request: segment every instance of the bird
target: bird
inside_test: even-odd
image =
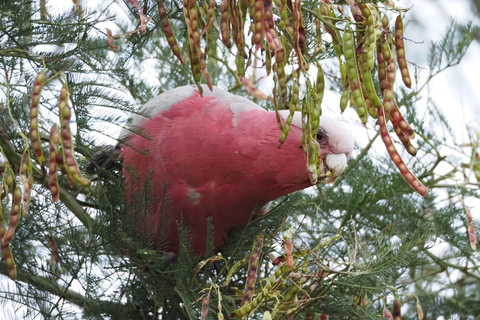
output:
[[[207,220],[211,219],[214,230],[213,242],[216,249],[221,248],[232,229],[246,225],[252,215],[261,215],[266,213],[271,202],[280,197],[311,186],[301,142],[302,134],[302,121],[300,112],[296,112],[285,143],[279,148],[280,132],[275,112],[266,110],[247,98],[234,95],[218,87],[209,88],[203,85],[203,95],[199,92],[197,87],[188,85],[176,88],[158,95],[141,107],[140,112],[132,116],[128,126],[122,130],[120,153],[124,167],[126,201],[133,209],[144,199],[149,198],[149,203],[137,216],[137,230],[142,238],[149,241],[155,249],[164,252],[178,252],[180,244],[178,226],[180,222],[189,230],[191,251],[196,255],[206,255]],[[349,130],[336,119],[322,116],[317,136],[320,145],[323,173],[330,172],[332,180],[342,173],[353,151],[353,138]],[[285,121],[290,111],[280,110],[280,115]],[[137,135],[132,128],[137,128],[142,133]],[[149,192],[145,198],[141,192]]]

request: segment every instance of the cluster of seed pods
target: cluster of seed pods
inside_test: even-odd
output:
[[[174,55],[178,58],[182,65],[184,65],[181,55],[180,49],[175,36],[170,25],[170,24],[164,2],[164,0],[157,0],[158,5],[158,9],[159,15],[161,20],[160,21],[161,27],[165,35],[168,44],[172,51]]]

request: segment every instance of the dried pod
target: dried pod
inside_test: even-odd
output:
[[[221,18],[220,23],[220,27],[221,31],[222,41],[227,48],[231,48],[230,35],[230,19],[229,0],[222,0],[219,9]]]
[[[23,215],[25,216],[28,212],[29,207],[31,198],[31,192],[33,185],[33,171],[30,156],[30,152],[27,146],[22,157],[20,168],[20,177],[24,188],[22,205],[23,207]]]
[[[31,101],[30,114],[30,138],[32,145],[32,147],[37,157],[41,166],[45,160],[42,149],[40,141],[40,136],[38,124],[39,118],[39,105],[41,93],[44,85],[46,74],[45,76],[45,71],[41,71],[37,76],[34,83],[33,88]]]
[[[392,123],[400,128],[405,136],[410,140],[415,138],[415,134],[413,130],[408,123],[403,117],[399,110],[394,101],[393,100],[393,105],[389,117]]]
[[[49,184],[49,188],[52,195],[52,201],[55,202],[59,199],[59,186],[58,182],[57,173],[58,168],[56,159],[58,154],[63,161],[63,158],[61,157],[61,153],[59,149],[60,139],[60,134],[58,130],[56,125],[53,125],[50,132],[50,136],[49,143],[50,141],[49,164],[49,176],[48,180]]]
[[[393,303],[393,320],[401,320],[401,308],[400,301],[397,299],[395,299]]]
[[[20,206],[22,198],[22,193],[21,189],[18,185],[14,190],[13,197],[13,201],[10,212],[9,223],[8,228],[5,233],[1,242],[1,246],[4,247],[8,245],[12,240],[15,234],[15,230],[18,225],[20,218],[21,209]]]
[[[417,300],[416,306],[418,317],[419,320],[423,320],[424,316],[424,314],[421,306],[419,302]]]
[[[259,263],[259,258],[262,251],[263,243],[263,235],[257,235],[253,244],[252,250],[250,258],[249,263],[247,278],[245,282],[244,296],[241,305],[243,306],[251,301],[254,292],[256,280],[257,270]]]
[[[400,15],[396,18],[395,27],[395,44],[397,55],[397,60],[398,64],[402,77],[402,79],[406,87],[411,88],[412,81],[410,76],[407,62],[406,57],[404,41],[403,36],[404,33],[403,28],[403,22]]]
[[[474,227],[472,215],[470,210],[464,203],[464,208],[466,213],[467,223],[467,230],[470,244],[472,251],[476,251],[476,238],[475,229]]]
[[[390,157],[395,164],[399,170],[402,176],[409,185],[417,192],[424,197],[426,197],[429,191],[408,168],[405,164],[402,159],[398,153],[388,132],[385,119],[385,112],[383,107],[380,109],[378,109],[378,123],[380,127],[380,133],[383,141],[385,145]]]
[[[171,49],[174,55],[178,58],[182,65],[184,65],[184,63],[181,57],[180,49],[178,45],[177,41],[173,32],[170,25],[164,3],[166,1],[162,0],[157,0],[158,6],[158,10],[160,18],[160,24],[163,31],[165,35],[167,42]]]
[[[206,297],[203,299],[202,304],[201,320],[206,320],[207,318],[209,306],[210,296],[210,291],[209,291]]]

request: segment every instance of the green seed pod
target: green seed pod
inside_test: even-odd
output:
[[[170,25],[164,3],[164,0],[157,0],[158,6],[158,10],[160,18],[160,25],[165,35],[168,44],[171,49],[173,54],[178,58],[182,65],[184,65],[184,61],[182,60],[179,46]]]
[[[368,52],[364,52],[366,53],[361,54],[361,74],[366,94],[372,105],[376,108],[381,108],[382,104],[376,92],[375,88],[369,67],[368,63],[369,59]],[[375,113],[376,115],[376,110]]]
[[[346,110],[348,103],[350,99],[350,90],[348,87],[342,94],[340,100],[340,109],[342,113]]]
[[[397,55],[397,60],[398,64],[402,77],[402,79],[406,87],[411,88],[412,81],[410,77],[408,66],[406,58],[404,41],[403,36],[404,31],[403,30],[403,22],[400,14],[396,19],[395,26],[395,44]]]
[[[41,146],[40,140],[40,136],[39,132],[38,123],[39,104],[41,92],[43,88],[45,80],[45,71],[41,71],[37,76],[34,83],[33,88],[31,101],[30,116],[30,138],[32,146],[41,166],[45,160]]]
[[[70,119],[71,113],[70,108],[68,105],[68,101],[69,93],[68,88],[65,84],[62,88],[59,99],[60,118],[61,128],[61,142],[65,167],[68,179],[71,185],[76,182],[83,186],[89,186],[91,183],[91,181],[83,177],[81,174],[75,159],[72,138],[70,128]]]
[[[10,245],[6,245],[1,247],[1,251],[2,253],[3,259],[7,265],[8,275],[11,280],[16,280],[17,274],[15,263],[11,250]]]
[[[366,31],[365,42],[364,40],[365,47],[370,47],[370,45],[374,45],[375,43],[375,24],[373,15],[369,8],[366,4],[358,4],[358,7],[361,11],[364,18],[366,22]]]
[[[344,34],[343,43],[343,51],[345,58],[347,66],[347,73],[349,81],[351,93],[355,103],[357,112],[363,124],[367,122],[367,110],[363,95],[361,91],[360,82],[357,65],[355,53],[355,46],[354,41],[353,34],[350,28],[349,24],[347,24]]]
[[[390,157],[395,164],[399,170],[402,176],[409,185],[422,196],[426,197],[429,191],[408,168],[403,161],[401,157],[398,153],[389,134],[386,124],[385,117],[385,112],[384,108],[380,108],[382,109],[378,109],[378,123],[380,127],[380,133],[383,141],[385,145]]]

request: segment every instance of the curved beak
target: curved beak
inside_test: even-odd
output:
[[[330,171],[331,175],[329,181],[332,181],[341,174],[343,173],[347,165],[347,155],[343,153],[341,154],[327,154],[325,160],[326,169],[328,169],[324,171]]]

